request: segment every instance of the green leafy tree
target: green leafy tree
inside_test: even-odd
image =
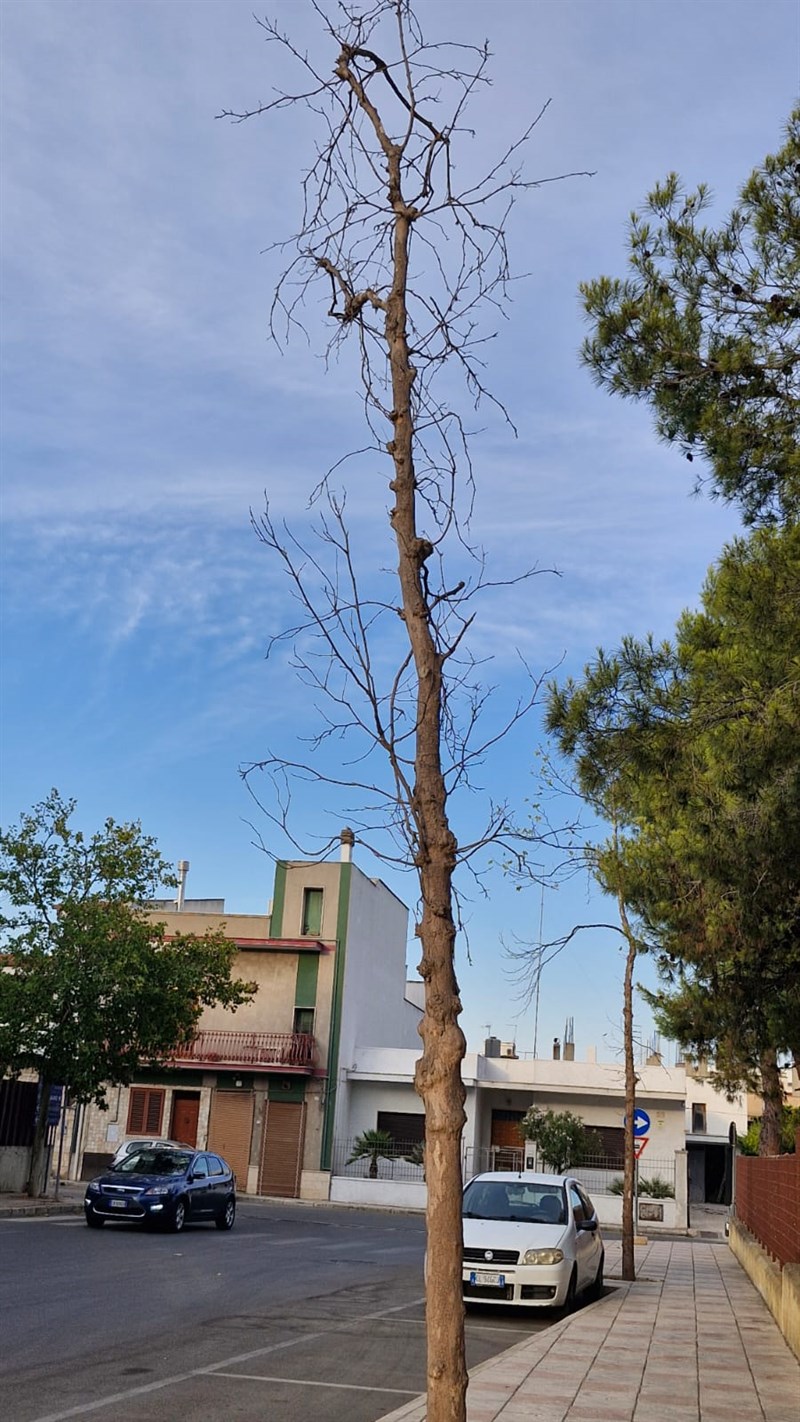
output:
[[[378,1179],[378,1163],[380,1158],[394,1158],[396,1154],[393,1140],[390,1133],[384,1130],[372,1129],[366,1131],[355,1140],[351,1154],[346,1164],[349,1165],[365,1158],[369,1160],[368,1176],[372,1179]]]
[[[689,461],[700,455],[707,461],[712,494],[739,505],[748,524],[798,518],[800,508],[800,108],[790,116],[784,145],[750,176],[727,220],[715,230],[702,224],[711,199],[706,185],[688,194],[673,173],[649,195],[643,213],[630,216],[628,272],[626,279],[603,277],[580,286],[592,333],[583,346],[583,358],[599,384],[613,392],[649,403],[660,437],[679,446]]]
[[[160,1063],[193,1038],[203,1008],[217,1004],[233,1009],[253,995],[255,986],[231,977],[236,945],[218,932],[167,938],[164,926],[153,921],[145,906],[162,885],[175,882],[153,839],[143,834],[139,823],[117,824],[109,818],[101,830],[89,836],[69,825],[76,806],[54,790],[11,828],[0,833],[0,888],[4,909],[0,924],[4,970],[0,975],[0,1071],[16,1074],[28,1069],[37,1071],[42,1086],[29,1189],[35,1195],[44,1189],[46,1114],[50,1084],[65,1085],[73,1102],[94,1101],[103,1107],[108,1084],[129,1083],[142,1063]]]
[[[520,1123],[520,1133],[523,1140],[531,1140],[535,1142],[542,1157],[555,1173],[559,1174],[580,1164],[585,1157],[592,1152],[596,1139],[596,1134],[585,1127],[581,1118],[569,1111],[557,1112],[542,1109],[534,1105],[530,1107]]]
[[[554,714],[562,728],[562,750],[585,746],[593,780],[616,773],[618,804],[630,830],[620,859],[610,856],[605,863],[618,866],[625,898],[637,914],[645,944],[654,950],[665,987],[650,998],[662,1030],[701,1054],[714,1055],[718,1082],[729,1091],[759,1081],[766,1111],[761,1150],[775,1152],[782,1095],[777,1063],[782,1049],[798,1055],[800,1037],[800,527],[761,530],[732,544],[708,576],[700,611],[684,613],[672,644],[626,640],[612,657],[601,652],[581,684],[568,683],[556,696]]]
[[[800,1132],[800,1108],[794,1108],[784,1105],[781,1113],[780,1136],[780,1153],[785,1154],[795,1153],[798,1132]],[[750,1122],[746,1133],[739,1138],[738,1144],[742,1154],[750,1156],[758,1156],[760,1152],[761,1122],[758,1118]]]

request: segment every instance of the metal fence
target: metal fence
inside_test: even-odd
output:
[[[336,1141],[333,1150],[332,1173],[337,1176],[402,1181],[424,1181],[424,1149],[419,1142],[392,1141],[379,1149],[369,1149],[362,1136]]]
[[[467,1148],[464,1153],[463,1168],[465,1181],[471,1179],[474,1175],[494,1171],[516,1171],[528,1169],[550,1173],[551,1167],[529,1146],[522,1148],[499,1146]],[[605,1154],[585,1156],[579,1164],[569,1165],[567,1173],[572,1173],[581,1181],[590,1195],[613,1195],[621,1193],[623,1172],[622,1160]],[[654,1198],[673,1198],[675,1194],[676,1168],[675,1155],[664,1158],[641,1158],[638,1162],[638,1194]]]

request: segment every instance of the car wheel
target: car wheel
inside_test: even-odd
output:
[[[565,1316],[570,1314],[575,1310],[577,1297],[577,1270],[575,1266],[573,1268],[563,1306],[563,1313]]]
[[[604,1288],[604,1254],[602,1251],[598,1267],[590,1292],[591,1297],[595,1299],[602,1297]]]
[[[99,1229],[103,1227],[105,1222],[102,1218],[98,1218],[93,1211],[86,1211],[85,1215],[87,1226],[94,1229]]]
[[[235,1221],[236,1206],[234,1197],[227,1200],[227,1201],[221,1214],[216,1217],[215,1223],[218,1230],[228,1230],[232,1229]]]
[[[184,1200],[180,1199],[175,1204],[171,1220],[171,1228],[173,1232],[181,1232],[184,1228],[186,1217],[186,1206]]]

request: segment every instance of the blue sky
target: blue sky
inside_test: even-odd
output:
[[[300,175],[314,134],[307,121],[216,122],[219,110],[251,107],[289,80],[253,20],[250,3],[224,0],[4,0],[2,48],[3,391],[2,820],[5,825],[54,786],[78,800],[81,824],[138,817],[170,859],[190,859],[189,894],[225,896],[230,911],[263,910],[273,866],[254,842],[260,833],[276,856],[297,853],[257,813],[238,768],[274,750],[297,757],[297,736],[314,730],[313,707],[282,656],[264,660],[268,637],[293,618],[281,575],[248,526],[267,490],[274,509],[304,532],[308,493],[331,462],[364,440],[348,365],[323,367],[324,323],[311,324],[312,343],[280,352],[267,336],[268,310],[279,263],[269,244],[294,230]],[[520,201],[509,234],[514,270],[526,274],[491,351],[487,380],[511,411],[519,438],[489,418],[472,446],[479,487],[474,526],[494,569],[558,568],[487,602],[474,638],[503,706],[520,690],[518,651],[538,671],[578,672],[599,643],[611,647],[625,634],[668,636],[682,607],[696,602],[707,566],[738,526],[732,511],[691,496],[690,467],[655,441],[647,413],[596,391],[577,359],[583,329],[577,282],[623,269],[626,216],[668,170],[712,185],[720,217],[753,166],[776,147],[798,89],[798,11],[795,0],[494,0],[420,0],[417,10],[429,37],[492,42],[494,87],[475,104],[469,162],[496,151],[550,99],[529,151],[529,176],[590,169],[596,176],[538,188]],[[506,976],[501,942],[538,937],[540,890],[518,891],[496,870],[466,905],[470,946],[458,948],[465,1030],[474,1048],[490,1030],[530,1052],[534,1025]],[[618,1049],[622,958],[611,932],[584,933],[543,975],[538,1028],[540,1050],[573,1016],[578,1055],[591,1043],[609,1060]],[[485,782],[523,805],[536,796],[534,764],[542,733],[536,715],[496,753]],[[347,493],[365,569],[389,566],[385,488],[360,478]],[[611,916],[581,877],[544,895],[544,938]],[[299,839],[326,838],[350,817],[336,797],[296,796],[292,824]],[[280,1],[269,10],[314,49],[320,29],[304,0]],[[356,861],[413,904],[414,881],[379,864],[360,846]],[[456,833],[469,836],[473,807],[457,805]]]

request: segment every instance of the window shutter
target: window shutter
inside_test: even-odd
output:
[[[133,1087],[130,1092],[127,1130],[128,1134],[145,1134],[158,1135],[161,1130],[163,1109],[165,1094],[164,1090]]]

